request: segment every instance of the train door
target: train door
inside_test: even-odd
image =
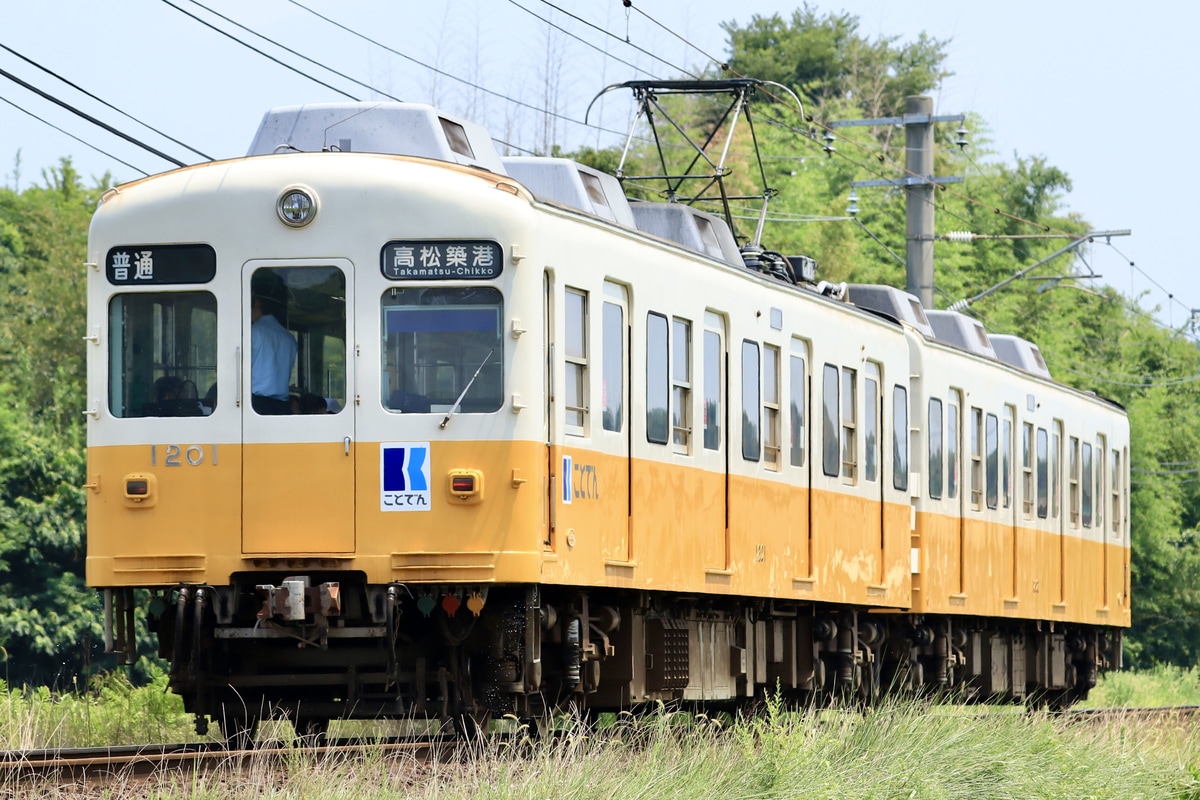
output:
[[[611,561],[629,562],[635,560],[630,539],[631,517],[631,426],[628,417],[631,378],[629,344],[630,337],[628,292],[625,286],[606,281],[603,290],[601,322],[601,370],[600,403],[602,414],[600,444],[609,456],[615,458],[605,478],[605,503],[616,515],[605,536],[605,558]]]
[[[353,553],[355,546],[354,513],[354,412],[353,363],[352,268],[343,260],[307,261],[251,261],[244,266],[242,294],[244,310],[241,341],[238,396],[242,417],[242,548],[244,553],[281,554]]]
[[[1013,482],[1014,468],[1015,407],[1006,403],[1002,422],[1000,450],[1001,462],[1001,473],[1000,480],[1002,517],[1006,531],[1009,557],[1011,561],[1008,574],[1011,591],[1010,597],[1019,598],[1020,535],[1017,508]]]
[[[870,578],[875,584],[883,584],[886,571],[884,560],[884,539],[886,507],[885,481],[881,473],[884,433],[881,429],[883,401],[880,367],[877,363],[868,361],[864,366],[862,395],[863,401],[862,419],[863,463],[862,473],[864,484],[868,488],[870,501],[868,505],[875,512],[863,515],[863,552],[876,559],[876,566]],[[905,424],[904,439],[907,445],[907,424]],[[851,392],[844,392],[844,403],[846,394],[852,396]]]
[[[947,408],[946,431],[946,494],[950,504],[950,514],[954,515],[956,531],[957,555],[956,562],[957,594],[965,594],[965,499],[966,492],[963,486],[962,448],[962,390],[952,388],[949,393]]]
[[[724,571],[729,568],[730,556],[728,507],[729,497],[729,461],[726,443],[728,434],[727,423],[728,416],[726,334],[726,319],[721,315],[711,311],[705,311],[701,350],[702,419],[697,427],[702,430],[702,445],[695,450],[698,464],[712,488],[708,500],[714,504],[706,518],[712,524],[706,525],[703,536],[704,566],[706,570]]]

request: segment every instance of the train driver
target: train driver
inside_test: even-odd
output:
[[[285,415],[291,413],[289,386],[290,377],[297,354],[297,342],[276,317],[278,301],[272,298],[255,295],[252,299],[251,352],[251,383],[252,407],[257,413],[265,415]]]

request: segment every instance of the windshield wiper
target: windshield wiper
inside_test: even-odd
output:
[[[494,352],[494,347],[485,357],[452,406],[447,412],[439,427],[440,429],[444,429],[452,416],[457,412],[460,405],[465,396]]]

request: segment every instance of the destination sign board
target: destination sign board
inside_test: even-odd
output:
[[[392,241],[383,246],[381,257],[381,271],[385,278],[397,281],[422,280],[485,280],[497,278],[503,270],[503,252],[496,242],[484,240],[455,240],[451,241]]]
[[[207,283],[214,278],[216,271],[216,257],[214,249],[206,244],[148,244],[144,245],[125,245],[109,249],[106,260],[106,277],[112,285],[150,285]]]

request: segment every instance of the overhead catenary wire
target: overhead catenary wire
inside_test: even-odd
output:
[[[210,161],[214,160],[213,157],[175,138],[131,115],[39,63],[4,44],[0,43],[1,48],[25,62],[48,74],[79,92],[151,131],[203,158]]]
[[[0,102],[4,102],[19,111],[46,125],[91,149],[127,167],[144,176],[150,175],[149,173],[98,147],[85,140],[78,137],[4,97],[0,95]]]
[[[168,162],[180,167],[188,166],[185,162],[179,160],[100,120],[51,94],[23,80],[4,69],[0,68],[0,75],[43,98],[107,131],[112,134],[151,153]],[[121,161],[127,166],[133,166]]]
[[[162,2],[203,25],[293,72],[337,93],[351,100],[357,101],[361,99],[298,69],[227,32],[207,21],[175,4],[170,0],[162,0]]]

